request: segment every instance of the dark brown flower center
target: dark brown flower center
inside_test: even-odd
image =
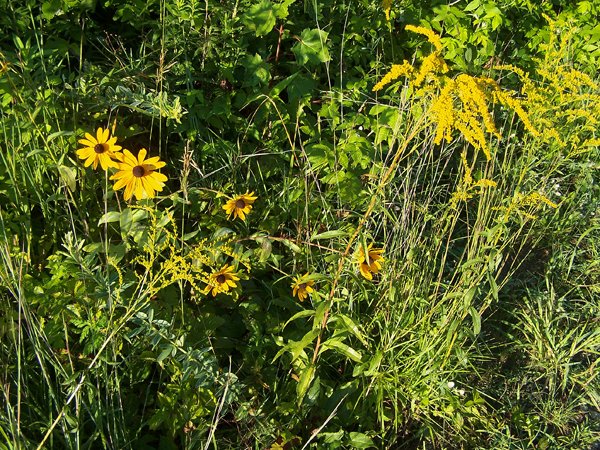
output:
[[[106,148],[104,144],[99,143],[95,145],[94,148],[95,153],[100,154],[104,153],[106,150]]]
[[[139,165],[134,167],[132,171],[134,176],[137,177],[143,177],[145,173],[145,170],[143,166]]]
[[[237,199],[235,203],[236,208],[240,209],[244,209],[246,206],[246,204],[244,200],[242,199]]]
[[[216,281],[220,284],[221,284],[225,283],[226,279],[225,275],[224,274],[220,274],[216,277]]]
[[[306,289],[307,285],[306,283],[302,283],[298,286],[301,291],[307,290]]]

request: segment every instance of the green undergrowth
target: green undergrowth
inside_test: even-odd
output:
[[[18,3],[0,0],[0,403],[0,449],[57,448],[268,449],[339,448],[591,449],[600,440],[599,351],[599,136],[598,24],[580,18],[597,16],[598,5],[587,1],[536,4],[528,1],[414,2],[182,1],[58,0]],[[117,154],[107,170],[89,165],[75,153],[98,128],[107,129],[118,145],[138,156],[142,148],[166,163],[162,191],[131,195],[114,183],[118,172],[129,170]]]

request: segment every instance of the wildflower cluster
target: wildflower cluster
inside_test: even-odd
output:
[[[522,91],[531,121],[540,132],[537,136],[543,143],[553,143],[561,147],[567,147],[571,152],[587,151],[586,147],[597,146],[597,132],[600,118],[600,86],[588,75],[565,63],[564,55],[569,54],[570,42],[574,30],[563,32],[557,28],[556,23],[546,15],[550,29],[549,42],[542,45],[544,59],[534,59],[536,64],[535,75],[531,76],[519,68],[511,65],[501,65],[494,68],[498,70],[511,72],[518,76],[522,84]]]
[[[384,261],[383,254],[384,250],[381,248],[374,248],[372,243],[367,246],[360,245],[352,258],[358,272],[367,280],[372,281],[374,276],[382,269],[382,264]],[[301,302],[316,291],[315,282],[319,275],[307,273],[303,274],[305,275],[294,277],[291,285],[292,289],[292,294],[297,297]]]
[[[146,269],[146,274],[138,275],[140,279],[146,279],[150,292],[150,296],[172,284],[181,281],[186,281],[193,289],[193,295],[202,294],[215,296],[222,294],[232,295],[237,294],[238,283],[244,275],[242,267],[249,271],[251,266],[247,258],[240,252],[231,247],[231,241],[220,239],[213,240],[203,239],[194,245],[188,246],[181,246],[178,237],[176,222],[169,212],[159,218],[153,209],[145,207],[138,207],[146,212],[150,217],[146,244],[144,246],[144,253],[133,261]],[[224,260],[230,261],[223,265]]]
[[[399,65],[393,65],[390,71],[373,87],[373,91],[379,91],[393,81],[403,76],[409,79],[409,87],[419,96],[423,96],[429,99],[429,118],[436,128],[434,139],[434,144],[439,144],[444,140],[449,143],[453,140],[455,130],[458,130],[467,142],[477,149],[483,151],[487,159],[491,159],[491,154],[486,133],[491,134],[500,140],[501,136],[494,123],[488,104],[497,102],[514,111],[521,119],[528,130],[535,135],[540,134],[531,123],[520,101],[511,94],[502,90],[494,80],[484,77],[474,77],[463,73],[454,78],[444,74],[450,70],[442,55],[442,46],[440,37],[432,31],[421,27],[407,25],[406,30],[426,36],[434,49],[422,62],[418,69],[406,61]]]
[[[76,151],[77,156],[84,161],[84,167],[93,166],[94,171],[100,163],[102,170],[107,171],[111,168],[119,169],[117,173],[109,178],[116,181],[113,187],[114,191],[125,188],[124,199],[129,200],[134,194],[137,200],[155,197],[156,193],[162,191],[167,178],[164,174],[156,171],[167,165],[157,157],[146,158],[147,150],[142,148],[136,157],[128,150],[116,145],[117,137],[110,137],[110,130],[99,127],[96,132],[96,137],[89,133],[85,133],[85,137],[79,141],[84,147]]]

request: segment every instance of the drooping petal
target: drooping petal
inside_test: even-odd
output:
[[[144,198],[144,191],[142,183],[140,178],[136,178],[135,181],[135,185],[134,189],[135,195],[138,200],[140,200]]]
[[[155,191],[149,183],[149,178],[147,177],[141,177],[140,180],[144,190],[149,198],[151,198],[155,197]]]
[[[109,160],[110,162],[110,158],[105,155],[107,154],[100,154],[98,158],[102,169],[105,171],[108,169],[108,165],[107,164]]]
[[[130,199],[132,195],[134,186],[135,184],[135,180],[130,180],[126,185],[124,193],[124,200],[126,200],[126,201]]]
[[[153,189],[160,192],[163,188],[164,185],[161,182],[157,181],[153,175],[149,175],[151,176],[144,177],[148,185]]]
[[[87,160],[85,161],[84,166],[85,167],[89,167],[96,159],[96,154],[89,156]]]

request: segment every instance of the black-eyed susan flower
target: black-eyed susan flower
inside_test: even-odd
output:
[[[164,183],[168,179],[165,175],[155,171],[167,165],[157,157],[153,157],[146,159],[147,149],[141,149],[138,154],[137,159],[129,150],[124,150],[117,168],[120,170],[109,179],[113,180],[117,180],[113,187],[114,191],[125,187],[124,196],[124,200],[128,200],[134,195],[139,200],[146,197],[151,198],[163,189]]]
[[[226,211],[229,218],[233,214],[234,218],[238,217],[244,222],[246,215],[251,211],[253,202],[259,197],[254,196],[254,192],[247,192],[244,194],[238,195],[229,199],[226,203],[222,208]]]
[[[85,147],[76,151],[76,153],[80,159],[85,159],[84,166],[88,167],[93,164],[93,168],[96,169],[99,162],[103,170],[106,170],[110,167],[118,168],[115,159],[119,159],[121,147],[115,144],[117,139],[114,135],[111,139],[109,130],[99,127],[96,132],[96,137],[89,133],[85,133],[85,138],[77,141]]]
[[[315,292],[313,287],[315,283],[313,280],[308,279],[309,275],[308,271],[305,275],[294,278],[293,282],[291,286],[293,290],[293,296],[297,296],[301,302],[307,298],[310,293]]]
[[[215,272],[211,273],[206,281],[207,285],[203,292],[205,295],[212,291],[212,295],[215,296],[220,293],[227,293],[231,290],[237,287],[236,281],[241,280],[234,271],[233,266],[225,264],[221,269]]]
[[[383,249],[373,248],[371,243],[367,248],[366,256],[362,244],[359,249],[356,258],[358,265],[359,271],[363,277],[369,280],[372,280],[374,274],[378,273],[381,269],[381,264],[385,259],[382,257]]]

